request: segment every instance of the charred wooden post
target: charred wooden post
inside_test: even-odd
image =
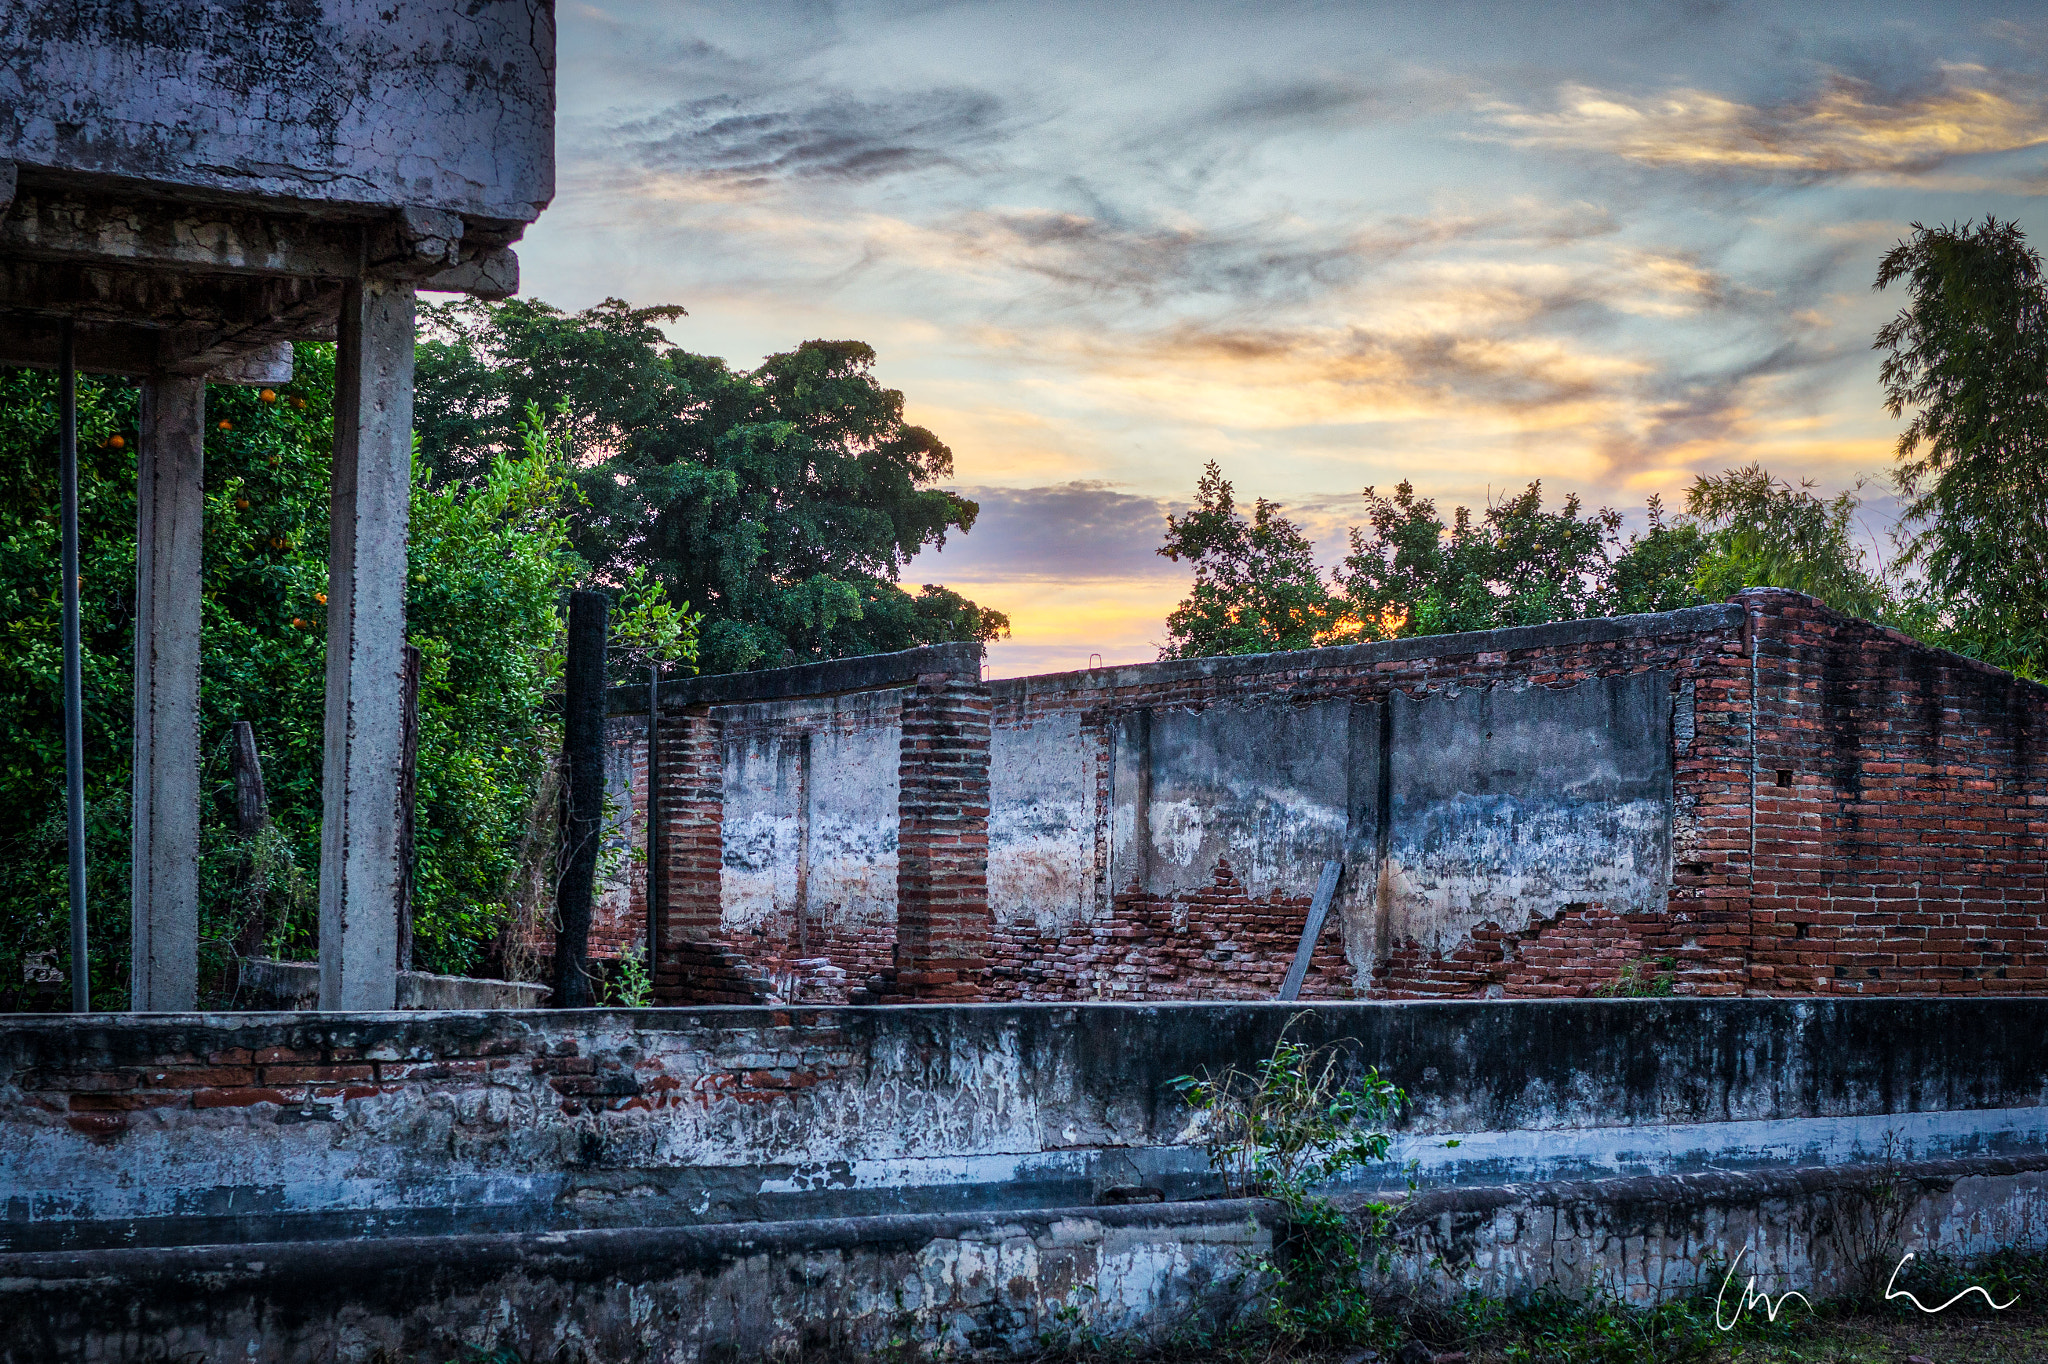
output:
[[[604,724],[606,711],[605,672],[608,602],[603,593],[582,591],[571,594],[565,674],[564,762],[565,800],[557,904],[554,1005],[565,1008],[589,1007],[594,1002],[589,969],[589,934],[598,856],[603,832],[605,790],[603,764]]]

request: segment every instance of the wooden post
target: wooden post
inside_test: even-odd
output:
[[[565,789],[562,850],[557,895],[557,929],[553,1004],[563,1008],[589,1007],[595,1002],[590,979],[588,941],[598,859],[604,824],[603,730],[606,710],[605,677],[608,601],[602,593],[582,591],[571,594],[565,675],[564,765]]]
[[[260,755],[251,723],[244,719],[233,722],[233,774],[236,792],[237,834],[244,839],[255,837],[267,823],[267,797],[260,762]]]
[[[260,755],[251,722],[237,719],[232,726],[232,765],[236,796],[236,828],[238,836],[246,841],[258,837],[267,823],[267,797],[260,764]],[[249,919],[233,945],[237,961],[259,955],[268,936],[269,925],[263,898],[258,894]],[[255,869],[253,859],[245,856],[243,866],[244,881],[254,877]]]

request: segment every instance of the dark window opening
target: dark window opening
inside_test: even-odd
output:
[[[1776,772],[1776,785],[1782,788],[1791,786],[1793,774],[1791,770],[1779,768]]]

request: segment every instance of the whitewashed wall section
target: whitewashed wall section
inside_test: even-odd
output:
[[[779,702],[720,710],[725,723],[722,924],[727,931],[746,931],[793,917],[804,904],[811,927],[889,931],[895,916],[901,704],[895,691],[875,691],[799,703]]]

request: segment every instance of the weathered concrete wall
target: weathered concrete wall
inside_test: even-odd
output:
[[[1322,860],[1344,862],[1333,926],[1313,949],[1304,998],[1557,997],[1644,986],[1700,995],[1776,992],[2048,992],[2048,761],[2048,691],[1832,612],[1799,594],[1759,588],[1724,606],[1244,658],[1183,660],[992,683],[987,886],[993,926],[984,996],[1028,1000],[1272,998],[1295,951]],[[750,677],[770,715],[802,713],[799,672],[820,690],[881,686],[902,666],[870,659],[864,681],[852,661]],[[854,983],[889,968],[894,922],[877,915],[858,942],[841,937],[829,958]],[[814,762],[813,783],[887,772],[885,744]],[[734,949],[788,979],[799,948],[767,934]],[[756,869],[727,872],[792,880],[796,863],[778,834]],[[806,984],[797,999],[833,998]]]
[[[445,1359],[455,1339],[548,1357],[568,1343],[596,1358],[753,1359],[795,1344],[860,1354],[892,1340],[1023,1347],[1066,1305],[1102,1329],[1157,1328],[1232,1276],[1242,1252],[1265,1245],[1273,1210],[1219,1193],[1168,1079],[1263,1057],[1298,1010],[1278,1005],[1037,1006],[790,1010],[720,1009],[544,1013],[23,1019],[0,1031],[0,1320],[0,1361],[175,1354],[199,1358]],[[1749,1000],[1319,1005],[1293,1026],[1304,1041],[1342,1041],[1411,1090],[1392,1160],[1356,1184],[1400,1201],[1401,1272],[1432,1288],[1601,1284],[1638,1297],[1695,1281],[1708,1262],[1746,1246],[1778,1288],[1837,1289],[1879,1184],[1906,1192],[1910,1246],[1962,1254],[2041,1240],[2048,1217],[2048,1002],[2025,1000]],[[1401,1165],[1413,1158],[1423,1187],[1405,1200]],[[1169,1201],[1120,1207],[1133,1185]]]
[[[988,890],[991,910],[998,925],[1023,920],[1043,930],[1084,921],[1106,910],[1107,893],[1102,864],[1107,841],[1103,820],[1103,765],[1098,737],[1083,732],[1078,716],[1069,712],[992,727]]]
[[[1388,780],[1390,795],[1384,865],[1373,859],[1378,898],[1362,895],[1354,932],[1370,942],[1369,958],[1379,961],[1395,942],[1413,942],[1438,955],[1453,951],[1484,924],[1519,932],[1574,905],[1596,904],[1615,914],[1661,914],[1670,880],[1673,814],[1670,674],[1654,672],[1589,679],[1573,687],[1455,689],[1420,699],[1393,693]]]
[[[1297,1010],[1286,1005],[1014,1005],[995,1007],[650,1010],[416,1015],[244,1015],[22,1020],[0,1036],[0,1167],[8,1171],[3,1237],[14,1248],[606,1226],[1088,1204],[1109,1186],[1149,1185],[1174,1198],[1220,1193],[1168,1081],[1180,1074],[1257,1061]],[[1412,1093],[1397,1161],[1416,1158],[1427,1183],[1462,1184],[1818,1164],[1867,1159],[1893,1131],[1911,1160],[2048,1151],[2048,1003],[2023,1000],[1732,1001],[1317,1005],[1294,1035],[1346,1043]]]
[[[833,697],[717,708],[724,738],[724,864],[720,890],[723,931],[778,978],[786,998],[806,984],[814,998],[822,984],[815,969],[794,965],[824,959],[856,980],[888,963],[886,945],[894,938],[898,849],[898,758],[901,745],[901,691],[878,690]]]
[[[409,206],[521,223],[531,222],[553,196],[554,13],[547,0],[390,5],[350,0],[228,2],[224,0],[155,0],[147,6],[89,0],[67,5],[11,5],[0,11],[0,156],[37,169],[208,191],[222,199],[381,209]]]

